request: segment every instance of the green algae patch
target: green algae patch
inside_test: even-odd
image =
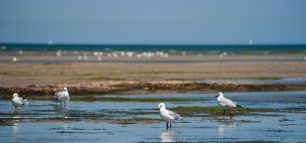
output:
[[[177,112],[183,115],[187,115],[191,116],[202,112],[215,115],[220,114],[224,111],[224,108],[217,106],[201,107],[203,106],[193,106],[191,107],[181,107],[171,108],[170,110],[176,111]],[[275,112],[275,110],[274,109],[264,108],[250,108],[239,107],[235,108],[231,108],[229,109],[231,113],[236,114],[241,114],[253,112]]]
[[[45,118],[33,119],[30,121],[35,122],[77,122],[81,121],[96,122],[105,122],[115,124],[145,124],[158,123],[162,121],[158,119],[146,118],[136,118],[126,119],[108,118],[85,118],[83,119],[79,118],[58,117],[54,118]],[[5,124],[5,122],[2,123]]]
[[[105,113],[112,114],[119,114],[134,115],[149,115],[156,114],[160,114],[159,111],[156,110],[155,112],[153,111],[104,111]]]
[[[26,99],[31,100],[29,101],[30,103],[32,99],[33,100],[39,100],[43,101],[54,100],[54,97],[53,96],[49,96],[45,95],[41,96],[33,94],[22,94],[22,96],[20,96],[24,99]],[[12,99],[12,95],[2,95],[0,99],[5,100],[10,100]]]
[[[101,101],[118,102],[183,102],[200,101],[207,101],[204,99],[186,98],[150,98],[152,97],[144,98],[135,98],[117,97],[103,97],[87,96],[81,97],[83,96],[80,96],[76,97],[72,97],[71,100],[74,101]]]
[[[298,113],[302,113],[306,112],[306,107],[288,107],[281,110],[285,112]]]
[[[273,141],[259,140],[254,140],[252,141],[235,141],[238,143],[280,143],[277,141]]]
[[[253,77],[255,78],[251,78],[249,79],[260,80],[279,80],[283,78],[275,77]]]
[[[54,118],[45,118],[33,119],[32,122],[73,122],[80,121],[82,120],[78,118],[74,118],[62,117],[58,117]]]
[[[5,120],[1,119],[0,120],[0,126],[12,126],[14,124],[10,123],[7,123]]]
[[[71,96],[86,95],[108,94],[131,93],[142,93],[163,92],[172,93],[183,92],[181,93],[190,92],[208,92],[229,91],[233,92],[242,91],[246,92],[247,91],[251,92],[260,91],[297,91],[306,90],[306,85],[276,84],[252,83],[243,83],[225,82],[221,83],[213,82],[207,82],[185,81],[176,80],[158,81],[129,81],[114,79],[109,79],[101,77],[92,77],[97,79],[97,81],[87,82],[67,82],[52,84],[45,85],[41,85],[35,84],[26,86],[22,86],[0,87],[0,97],[7,100],[12,98],[12,93],[19,93],[22,97],[30,99],[45,99],[52,98],[55,92],[61,90],[64,86],[68,87],[69,92]],[[10,95],[6,97],[2,95]]]
[[[113,119],[103,119],[99,121],[110,123],[119,124],[144,124],[160,123],[161,121],[160,119],[144,118],[139,118],[123,119],[117,119],[111,118]]]

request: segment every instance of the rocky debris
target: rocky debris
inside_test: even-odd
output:
[[[277,91],[300,90],[306,90],[306,85],[294,85],[272,84],[244,83],[225,82],[223,83],[205,82],[185,81],[99,81],[95,82],[60,82],[53,85],[34,85],[24,86],[4,87],[0,87],[0,95],[10,95],[16,92],[26,96],[37,95],[41,96],[52,95],[56,92],[61,91],[63,87],[67,87],[71,95],[99,94],[123,93],[130,92],[164,92],[162,91],[171,92],[182,92],[193,91],[206,92],[229,91]]]

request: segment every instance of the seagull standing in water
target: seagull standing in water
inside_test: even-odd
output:
[[[25,103],[26,102],[29,100],[25,99],[21,98],[23,97],[18,97],[20,96],[16,93],[14,93],[13,96],[12,101],[11,99],[12,104],[15,108],[16,111],[19,111],[22,105],[23,106]]]
[[[171,123],[172,123],[179,119],[183,119],[180,115],[172,111],[166,109],[165,105],[164,103],[160,103],[158,106],[158,107],[160,111],[160,116],[162,120],[166,121],[167,130],[170,125],[170,129],[171,127]]]
[[[224,97],[222,92],[219,92],[217,96],[215,97],[217,97],[217,101],[219,105],[220,106],[224,108],[223,114],[222,114],[224,117],[225,112],[228,111],[231,117],[232,116],[234,115],[229,111],[229,108],[241,107],[240,105],[236,105],[234,102],[229,99]]]
[[[55,93],[55,97],[54,95],[55,100],[60,102],[60,104],[61,106],[63,102],[64,103],[64,107],[66,107],[66,102],[69,102],[70,99],[68,91],[66,87],[64,87],[64,91],[59,92]]]

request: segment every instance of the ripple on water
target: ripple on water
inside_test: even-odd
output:
[[[258,141],[269,141],[292,142],[306,141],[306,130],[305,118],[306,102],[301,98],[306,98],[305,90],[300,92],[257,92],[225,93],[225,95],[241,105],[251,108],[267,108],[276,109],[275,111],[267,112],[257,112],[250,114],[236,114],[232,119],[229,116],[223,117],[218,114],[214,115],[204,111],[196,111],[200,113],[184,115],[184,120],[173,124],[172,128],[167,130],[164,122],[160,122],[159,111],[156,109],[159,102],[73,102],[69,102],[67,108],[59,108],[57,103],[50,101],[32,101],[21,109],[20,113],[16,114],[9,101],[0,101],[0,116],[1,120],[11,120],[11,125],[0,125],[0,142],[123,142],[167,142],[184,141],[188,142],[207,141],[217,142]],[[206,107],[217,106],[215,99],[214,94],[193,94],[186,93],[182,94],[125,95],[126,98],[132,98],[149,96],[156,98],[160,97],[191,98],[202,98],[206,101],[178,102],[166,102],[167,108],[175,108],[179,106],[186,107],[198,106],[199,107]],[[30,121],[33,119],[48,119],[52,120],[42,122],[38,120]],[[67,119],[68,120],[58,121],[54,119]],[[69,120],[75,118],[81,120]]]

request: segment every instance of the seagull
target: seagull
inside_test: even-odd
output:
[[[171,123],[172,123],[179,119],[183,119],[180,115],[172,111],[166,109],[165,105],[164,103],[160,103],[158,106],[158,107],[160,111],[160,116],[162,120],[166,121],[167,130],[170,125],[170,129],[171,127]]]
[[[232,117],[233,115],[229,110],[229,108],[241,107],[240,105],[236,105],[234,102],[229,99],[224,97],[222,92],[219,92],[217,96],[215,97],[217,97],[217,101],[219,105],[220,106],[224,108],[223,115],[223,117],[226,111],[227,110]]]
[[[66,106],[66,102],[69,102],[70,99],[68,91],[66,87],[64,87],[64,91],[59,92],[55,93],[54,97],[56,101],[59,101],[62,106],[62,102],[64,102],[64,106]]]
[[[13,57],[12,60],[12,62],[17,62],[18,60],[18,58],[17,57]]]
[[[13,96],[12,101],[11,99],[12,104],[15,108],[16,111],[19,111],[22,105],[23,106],[25,103],[26,102],[29,100],[25,99],[21,98],[23,97],[18,97],[20,96],[16,93],[14,93]]]

